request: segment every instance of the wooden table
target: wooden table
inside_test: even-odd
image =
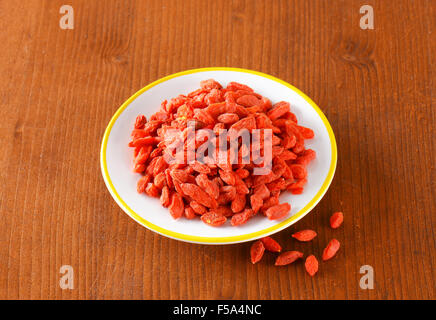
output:
[[[189,0],[179,1],[120,1],[72,0],[67,2],[74,8],[74,30],[64,30],[59,27],[60,8],[66,1],[15,1],[0,1],[0,120],[0,298],[47,299],[435,299],[436,262],[435,237],[435,185],[436,2],[432,0],[370,1]],[[271,74],[291,83],[313,98],[327,116],[336,134],[339,156],[336,176],[327,194],[313,212],[295,225],[276,236],[285,246],[319,254],[330,238],[337,237],[343,245],[337,258],[324,264],[316,278],[307,276],[301,263],[281,268],[274,267],[272,253],[256,266],[249,263],[249,243],[226,246],[193,245],[168,239],[145,229],[125,215],[109,195],[100,173],[99,152],[103,132],[110,118],[124,100],[143,86],[163,76],[187,69],[210,66],[242,67]],[[304,228],[314,228],[320,234],[312,243],[301,245],[289,239],[292,232]],[[374,290],[364,290],[359,287],[361,265],[372,265],[375,275]],[[359,25],[362,15],[359,10],[365,3],[374,7],[374,30],[362,30]],[[72,265],[74,272],[74,290],[60,289],[61,265]],[[328,226],[329,216],[339,209],[345,213],[345,225],[334,232]]]

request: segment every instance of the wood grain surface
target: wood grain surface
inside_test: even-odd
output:
[[[148,0],[126,1],[69,0],[24,1],[0,0],[0,221],[0,299],[435,299],[436,278],[435,221],[436,203],[435,104],[436,1],[431,0],[366,1],[324,0],[297,1],[275,0]],[[319,254],[333,236],[344,245],[335,259],[321,265],[320,273],[314,278],[307,276],[301,263],[281,268],[274,267],[272,253],[256,266],[249,263],[249,243],[224,246],[193,245],[168,239],[143,228],[121,211],[107,191],[100,173],[99,150],[104,130],[114,112],[134,92],[160,77],[188,69],[212,66],[241,67],[265,72],[293,84],[311,97],[326,114],[336,134],[339,158],[335,178],[327,194],[310,215],[276,236],[285,246]],[[364,3],[374,6],[375,30],[361,30],[359,9]],[[291,232],[307,227],[316,229],[320,235],[311,243],[302,245],[290,239]],[[64,4],[72,5],[75,15],[74,30],[61,30],[59,8]],[[374,290],[362,290],[359,286],[361,265],[373,266],[375,274]],[[59,285],[61,265],[71,265],[74,269],[74,290],[62,290]],[[338,209],[344,212],[345,224],[333,232],[328,226],[329,215]]]

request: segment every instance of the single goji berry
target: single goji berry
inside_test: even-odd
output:
[[[220,84],[216,81],[212,79],[207,79],[209,80],[202,80],[200,83],[201,88],[204,89],[209,89],[207,90],[216,89],[220,89],[222,88],[221,84]]]
[[[224,113],[220,115],[219,114],[218,118],[217,118],[219,122],[226,124],[232,124],[238,121],[239,120],[239,116],[237,114],[233,113]]]
[[[184,211],[184,205],[183,200],[180,194],[176,193],[173,193],[171,198],[171,202],[169,206],[169,211],[173,218],[176,219],[180,218],[183,215]]]
[[[305,140],[306,139],[310,139],[314,138],[314,133],[312,129],[301,126],[298,126],[298,128],[302,134]]]
[[[151,180],[152,179],[150,175],[146,174],[138,180],[137,185],[137,191],[138,193],[142,193],[146,191],[145,190],[148,184]]]
[[[259,211],[263,204],[263,201],[261,197],[255,194],[250,197],[251,209],[255,212],[257,213]]]
[[[134,127],[137,129],[143,129],[145,124],[147,121],[145,116],[143,115],[138,115],[135,121],[135,123]]]
[[[335,229],[340,227],[340,226],[343,222],[343,213],[341,212],[335,212],[330,218],[330,224],[331,228]]]
[[[201,220],[205,223],[209,225],[217,227],[218,226],[220,226],[226,222],[227,218],[224,216],[215,212],[207,212],[201,216]]]
[[[185,207],[184,214],[187,219],[191,219],[195,218],[196,215],[194,211],[191,207]]]
[[[165,185],[162,189],[160,200],[162,206],[167,207],[170,205],[171,201],[170,195],[170,191],[168,187],[166,186]]]
[[[323,261],[326,261],[334,257],[340,247],[340,243],[338,240],[334,239],[332,239],[323,251],[322,258]]]
[[[243,95],[236,100],[237,103],[246,107],[250,107],[258,105],[261,103],[261,100],[256,97],[257,96],[251,95]]]
[[[137,173],[141,173],[145,171],[146,167],[146,165],[144,164],[135,164],[133,171],[133,172]]]
[[[207,209],[202,205],[196,201],[190,201],[190,205],[196,214],[201,215],[205,213],[206,213]]]
[[[209,180],[206,174],[200,173],[195,179],[196,183],[207,193],[212,197],[215,199],[217,199],[219,195],[219,187],[217,183],[211,180]]]
[[[156,187],[160,189],[164,188],[163,187],[166,183],[166,179],[165,174],[164,172],[161,172],[155,176],[153,182]]]
[[[254,92],[254,90],[248,86],[243,84],[241,84],[237,82],[231,82],[227,85],[226,90],[229,91],[233,91],[242,90],[250,92]]]
[[[238,226],[243,224],[247,222],[251,216],[251,214],[248,214],[247,211],[252,209],[247,209],[242,212],[234,214],[231,219],[231,225],[234,226]]]
[[[278,256],[275,262],[275,266],[284,266],[292,263],[298,259],[302,258],[303,257],[303,253],[298,251],[286,251],[288,252],[284,252]]]
[[[219,170],[219,174],[221,179],[226,183],[229,185],[235,185],[236,181],[235,178],[236,180],[235,176],[232,171],[229,171]]]
[[[290,110],[290,104],[287,102],[281,101],[273,106],[272,109],[269,110],[267,114],[271,120],[274,120],[279,118],[287,112],[291,111]]]
[[[291,209],[291,207],[289,203],[285,203],[277,205],[276,205],[269,208],[265,211],[265,215],[271,220],[281,219],[282,218],[288,215]]]
[[[270,237],[265,237],[260,240],[264,243],[265,249],[271,252],[281,252],[282,248],[278,242],[277,241]]]
[[[251,258],[251,262],[254,264],[260,261],[262,258],[264,254],[265,248],[263,243],[259,239],[252,244],[250,251]]]
[[[318,261],[314,255],[309,255],[306,259],[305,264],[305,268],[308,274],[313,277],[318,271],[319,265]]]
[[[292,234],[292,237],[298,240],[298,241],[307,242],[313,240],[317,235],[318,234],[314,231],[309,229],[306,229]]]
[[[209,208],[217,208],[217,201],[204,191],[198,186],[190,183],[184,183],[180,185],[182,190],[183,194],[189,196],[196,201],[205,206]]]
[[[145,193],[148,195],[152,197],[159,197],[159,189],[152,183],[148,183],[147,187],[145,189]]]
[[[235,213],[242,211],[245,207],[246,203],[246,196],[242,194],[237,194],[231,204],[231,210]]]

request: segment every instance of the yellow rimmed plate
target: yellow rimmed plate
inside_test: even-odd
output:
[[[146,86],[129,98],[116,112],[109,123],[104,134],[101,149],[101,166],[103,178],[110,193],[119,206],[132,218],[144,227],[167,237],[188,242],[206,244],[230,244],[254,240],[277,232],[293,224],[306,215],[321,199],[327,190],[333,178],[337,160],[337,149],[334,134],[328,120],[316,104],[297,88],[275,77],[255,71],[236,68],[221,68],[217,67],[189,70],[169,75]],[[257,92],[269,98],[273,103],[283,100],[291,102],[291,110],[298,116],[299,124],[312,128],[315,132],[315,139],[306,140],[306,147],[316,150],[317,158],[308,165],[308,182],[302,195],[293,195],[287,192],[280,197],[281,202],[289,202],[292,207],[290,215],[282,220],[270,221],[260,214],[241,227],[232,227],[229,223],[217,228],[206,225],[199,219],[188,220],[183,218],[174,221],[167,209],[161,206],[159,200],[137,193],[136,185],[140,175],[132,172],[133,153],[128,144],[135,119],[138,114],[143,114],[148,117],[158,110],[162,101],[182,94],[186,94],[198,88],[200,80],[212,78],[224,85],[231,81],[243,83],[251,87]]]

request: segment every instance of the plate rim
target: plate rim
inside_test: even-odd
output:
[[[150,230],[167,237],[186,242],[204,244],[230,244],[251,241],[276,233],[297,222],[311,211],[323,197],[332,182],[336,168],[337,162],[337,148],[335,136],[330,124],[326,117],[319,107],[305,94],[300,90],[292,85],[280,79],[265,73],[248,69],[228,67],[210,67],[206,68],[201,68],[191,69],[175,73],[161,78],[147,85],[139,90],[127,99],[118,109],[112,117],[107,126],[104,133],[101,145],[100,154],[100,162],[103,179],[111,195],[122,210],[138,223]],[[320,117],[324,125],[327,130],[331,146],[331,161],[328,173],[321,187],[308,204],[295,214],[287,219],[273,226],[257,231],[242,235],[221,237],[209,237],[189,235],[169,230],[156,225],[148,221],[132,210],[120,196],[116,190],[109,175],[107,164],[106,155],[108,140],[113,126],[118,118],[127,107],[140,95],[155,86],[171,79],[185,75],[208,71],[233,71],[257,75],[277,82],[287,87],[295,92],[308,102]]]

